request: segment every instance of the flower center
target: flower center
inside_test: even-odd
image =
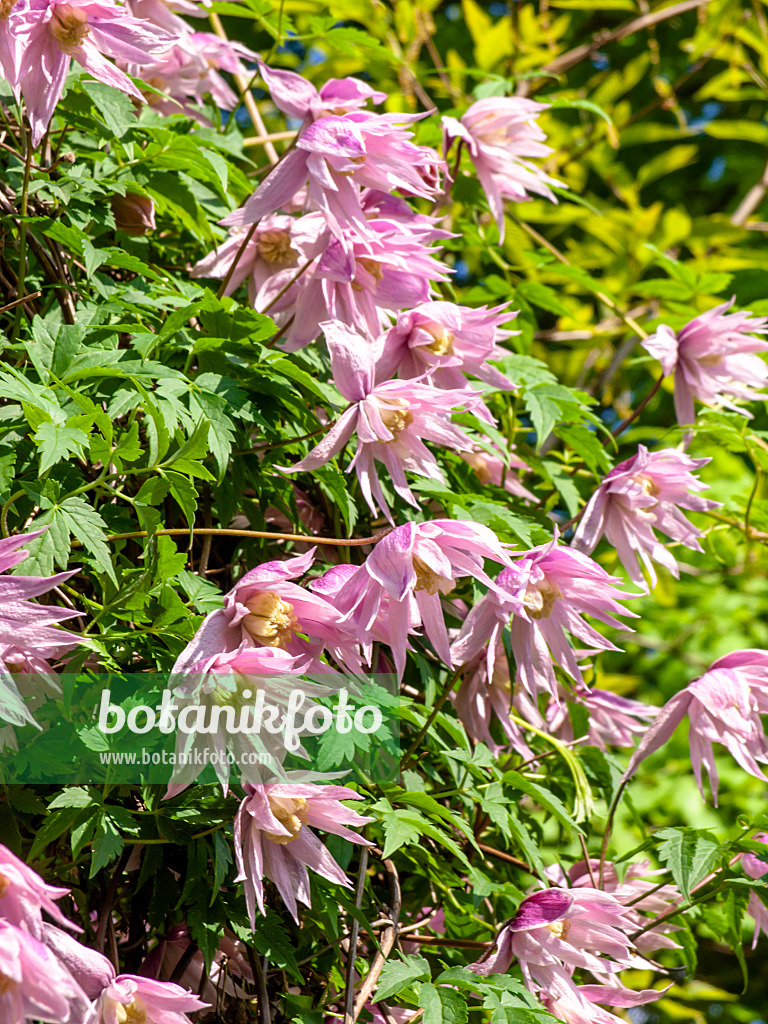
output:
[[[0,20],[4,20],[8,18],[17,0],[0,0]]]
[[[552,923],[546,926],[549,931],[557,938],[566,941],[571,925],[570,920],[561,920]]]
[[[454,588],[454,580],[443,576],[435,572],[418,556],[413,555],[413,565],[417,579],[415,591],[423,590],[432,596],[438,593],[449,594]]]
[[[433,324],[423,328],[427,333],[433,337],[434,341],[426,347],[432,352],[439,356],[452,355],[454,350],[453,345],[455,337],[454,333],[444,326]]]
[[[383,269],[382,264],[367,257],[359,257],[356,262],[378,283],[383,278]],[[363,291],[364,285],[354,279],[351,284],[352,288],[357,291]]]
[[[255,641],[265,646],[285,649],[293,638],[298,622],[291,604],[282,600],[277,593],[269,591],[257,594],[245,603],[249,613],[242,620],[243,626]]]
[[[54,7],[50,26],[50,30],[55,39],[59,42],[61,49],[67,52],[80,46],[89,33],[87,13],[80,8],[74,8],[69,4],[60,4]]]
[[[562,597],[562,593],[557,585],[545,577],[540,584],[533,585],[529,584],[524,597],[524,603],[530,618],[537,620],[550,616],[556,601]]]
[[[641,472],[633,476],[634,481],[639,484],[645,494],[655,498],[659,495],[660,489],[652,477]]]
[[[0,974],[0,995],[4,995],[12,991],[18,987],[18,983],[12,979],[1,973]]]
[[[133,1002],[127,1005],[123,1004],[118,1004],[116,1008],[116,1019],[119,1024],[146,1024],[148,1019],[145,1009],[140,1005],[138,1000],[134,1000]]]
[[[393,436],[391,440],[384,443],[390,443],[398,438],[401,433],[414,423],[414,413],[408,408],[404,399],[391,399],[393,403],[404,407],[402,408],[386,408],[381,410],[381,418],[383,423]]]
[[[298,253],[291,245],[291,237],[289,232],[284,230],[268,230],[258,235],[258,244],[259,254],[267,261],[276,265],[289,266],[295,263]]]
[[[9,878],[0,872],[0,898],[2,898],[7,892],[10,887],[11,883]]]
[[[299,834],[303,825],[307,823],[307,801],[303,798],[290,799],[269,797],[270,809],[275,818],[290,832],[289,836],[265,832],[265,836],[271,841],[279,845],[286,845],[293,841]]]

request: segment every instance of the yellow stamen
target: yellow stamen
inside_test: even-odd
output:
[[[293,841],[299,834],[303,825],[307,823],[307,803],[305,798],[269,798],[270,809],[275,818],[289,831],[290,835],[273,834],[268,832],[263,833],[269,840],[279,845],[286,845]]]
[[[453,579],[444,577],[433,571],[419,556],[413,555],[413,565],[417,578],[415,591],[423,590],[432,596],[438,593],[448,594],[455,588]]]
[[[0,995],[4,995],[14,990],[18,987],[18,983],[12,979],[1,973],[0,974]]]
[[[423,329],[435,339],[427,348],[434,353],[441,356],[453,354],[453,343],[455,339],[454,333],[447,328],[435,324],[428,326],[424,325]]]
[[[566,941],[571,925],[570,920],[561,920],[552,923],[546,926],[549,931],[557,938]]]
[[[10,887],[11,883],[9,878],[0,872],[0,898],[2,898],[7,892]]]
[[[52,17],[49,25],[51,33],[58,41],[62,50],[68,52],[79,47],[90,32],[87,21],[87,13],[79,8],[75,8],[68,4],[60,4],[54,7]]]
[[[556,601],[562,597],[562,593],[557,585],[546,577],[539,585],[528,585],[524,598],[524,603],[530,618],[537,620],[550,616]]]
[[[0,0],[0,20],[4,20],[8,18],[17,0]]]
[[[285,266],[294,265],[299,254],[291,245],[291,237],[289,232],[284,230],[268,230],[258,235],[258,243],[259,253],[264,259],[273,264]]]
[[[397,403],[405,408],[390,408],[381,410],[381,419],[387,429],[391,432],[393,436],[391,440],[393,441],[414,422],[414,416],[412,411],[406,407],[406,403],[404,399],[392,399],[393,404]],[[391,441],[387,441],[384,443],[391,443]]]
[[[242,624],[255,641],[265,646],[285,649],[293,638],[298,622],[291,604],[282,600],[277,593],[267,591],[256,595],[245,603],[250,612],[242,619]]]

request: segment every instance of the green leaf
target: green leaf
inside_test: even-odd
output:
[[[468,1019],[468,1009],[466,999],[458,992],[448,987],[442,986],[438,987],[430,983],[424,983],[419,990],[418,1004],[424,1011],[424,1024],[464,1024]]]
[[[431,975],[430,966],[426,959],[420,955],[409,954],[401,960],[393,959],[384,964],[373,1001],[377,1002],[386,1000],[410,987],[416,982],[428,980]]]
[[[107,533],[106,525],[100,514],[81,496],[70,496],[62,501],[57,510],[58,515],[65,526],[83,545],[92,556],[95,562],[117,587],[117,579],[113,565],[111,552],[105,540]]]
[[[88,444],[88,435],[80,429],[43,421],[35,432],[33,439],[40,450],[39,471],[41,475],[62,459],[74,455],[81,457],[85,448]]]
[[[662,840],[657,849],[658,856],[672,874],[674,881],[688,902],[691,898],[691,890],[712,868],[717,861],[722,851],[721,847],[706,830],[665,828],[656,831],[655,838]]]

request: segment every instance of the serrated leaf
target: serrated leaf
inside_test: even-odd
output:
[[[402,960],[390,960],[383,966],[374,998],[375,1002],[386,1000],[397,994],[417,982],[429,979],[431,975],[430,965],[425,958],[419,955],[409,954]]]

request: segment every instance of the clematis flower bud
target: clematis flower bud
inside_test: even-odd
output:
[[[96,950],[89,948],[67,933],[44,921],[42,938],[45,945],[67,969],[89,998],[96,999],[115,978],[115,971],[110,961]]]
[[[111,206],[116,228],[131,236],[140,236],[156,229],[155,216],[155,206],[153,201],[150,197],[128,192],[125,196],[116,195],[112,197]]]

